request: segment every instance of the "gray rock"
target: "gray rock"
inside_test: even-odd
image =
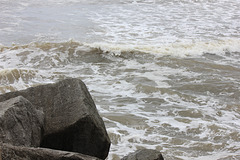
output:
[[[132,153],[131,153],[128,155],[122,158],[121,160],[164,160],[163,156],[162,155],[159,151],[148,149],[143,149],[141,150],[137,150],[136,152]]]
[[[56,150],[44,148],[23,147],[21,146],[14,146],[7,144],[0,144],[0,152],[3,152],[2,153],[2,160],[101,160],[97,158],[85,155],[78,153],[63,151]],[[0,156],[0,160],[1,160],[1,158]]]
[[[102,119],[99,115],[93,100],[86,86],[81,80],[77,79],[65,79],[65,80],[52,84],[50,84],[34,87],[29,88],[25,90],[7,93],[0,96],[0,102],[20,95],[24,97],[30,101],[38,110],[42,110],[44,113],[44,136],[41,145],[43,147],[67,151],[71,151],[89,155],[103,159],[107,157],[109,151],[110,145],[110,140],[106,131],[104,123]]]
[[[9,143],[15,145],[33,146],[34,147],[39,146],[42,134],[43,118],[43,116],[41,112],[36,110],[36,108],[26,99],[21,96],[17,96],[19,97],[12,98],[6,101],[2,102],[0,102],[0,141],[2,142]]]

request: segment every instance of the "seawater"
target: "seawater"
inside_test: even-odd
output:
[[[104,121],[112,143],[108,160],[118,160],[129,153],[142,148],[155,149],[161,151],[165,159],[203,160],[240,159],[240,37],[240,1],[230,0],[104,0],[97,1],[75,0],[51,0],[30,2],[26,0],[11,1],[0,0],[0,92],[4,93],[42,84],[52,83],[68,77],[80,78],[85,82],[91,94]]]

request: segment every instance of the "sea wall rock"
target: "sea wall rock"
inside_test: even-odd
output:
[[[85,154],[103,159],[107,157],[111,143],[106,130],[104,123],[102,119],[99,115],[93,100],[86,86],[81,80],[77,79],[65,79],[65,80],[52,84],[43,85],[29,88],[25,90],[7,93],[0,96],[0,102],[19,96],[26,98],[37,110],[42,110],[44,115],[43,135],[40,147],[50,148],[60,150],[75,152]]]
[[[22,147],[24,146],[14,146],[7,144],[0,144],[0,150],[2,153],[2,160],[101,160],[97,158],[85,155],[78,153],[63,151],[50,149],[44,148]]]
[[[15,145],[33,146],[34,147],[39,146],[41,141],[43,122],[43,116],[41,112],[36,110],[36,109],[28,100],[21,96],[17,96],[19,97],[12,98],[6,101],[2,102],[0,102],[0,141],[2,142],[9,143]]]
[[[162,155],[159,151],[148,149],[141,149],[143,150],[138,150],[122,158],[121,160],[164,160],[163,156]]]

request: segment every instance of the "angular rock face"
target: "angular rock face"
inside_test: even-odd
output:
[[[127,156],[123,157],[121,160],[164,160],[164,158],[163,158],[161,153],[159,151],[148,149],[141,149],[143,150],[139,150],[133,153],[131,153]]]
[[[103,159],[107,157],[109,150],[110,144],[110,140],[107,134],[104,123],[102,119],[99,115],[93,100],[87,89],[85,85],[81,80],[77,79],[67,79],[54,84],[50,84],[29,88],[25,90],[7,93],[0,96],[0,102],[7,100],[11,98],[16,97],[21,95],[32,103],[35,108],[43,111],[44,115],[44,134],[42,138],[41,146],[48,148],[77,152],[97,157]]]
[[[20,145],[31,146],[35,147],[40,145],[40,142],[42,134],[43,120],[43,116],[41,112],[36,110],[30,102],[26,99],[21,96],[16,97],[3,102],[0,102],[0,141],[3,142],[8,143],[19,146]]]
[[[77,153],[55,150],[44,148],[23,147],[21,146],[14,146],[7,144],[3,144],[1,145],[0,146],[0,152],[2,149],[2,160],[100,160],[100,159],[93,157]],[[1,160],[1,156],[0,159]]]
[[[106,137],[96,125],[94,121],[94,117],[89,116],[85,116],[87,117],[84,117],[73,125],[69,126],[69,127],[62,131],[45,136],[42,142],[41,146],[43,147],[57,149],[68,151],[72,151],[82,153],[89,155],[99,157],[97,158],[105,159],[108,153],[107,147],[108,149],[109,147],[109,143],[106,138]],[[96,154],[92,155],[94,154],[92,153],[98,153]]]

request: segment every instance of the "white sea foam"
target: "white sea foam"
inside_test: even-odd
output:
[[[221,142],[225,144],[224,149],[231,152],[228,156],[233,155],[231,147],[239,147],[238,143],[233,144],[239,130],[239,114],[232,109],[226,109],[227,103],[223,102],[216,91],[209,88],[201,89],[213,80],[231,84],[238,84],[235,77],[222,74],[226,72],[220,70],[224,65],[219,68],[218,72],[214,72],[215,64],[213,63],[209,64],[204,61],[205,65],[209,65],[213,67],[210,71],[201,71],[202,67],[196,69],[197,65],[203,62],[196,60],[204,58],[202,54],[189,56],[157,56],[162,53],[152,53],[139,50],[140,46],[126,45],[119,45],[114,48],[114,44],[82,44],[78,42],[69,41],[60,43],[35,43],[19,46],[5,47],[1,48],[0,61],[2,71],[0,71],[2,78],[0,89],[5,92],[22,89],[42,83],[47,83],[68,77],[74,77],[83,79],[92,94],[100,113],[104,118],[107,128],[109,134],[113,143],[111,149],[110,154],[108,159],[116,159],[125,155],[128,153],[140,148],[148,148],[160,150],[167,156],[174,155],[179,158],[191,159],[195,154],[200,156],[195,152],[203,146],[210,146],[208,151],[202,151],[206,154],[213,150],[215,153],[219,153],[219,143],[218,137],[222,138]],[[193,88],[199,84],[201,88]],[[175,152],[177,145],[180,149]],[[121,52],[115,53],[115,49]],[[178,63],[176,68],[174,63]],[[181,90],[181,85],[185,86]],[[225,92],[230,94],[230,90]],[[7,83],[9,88],[5,87]],[[187,45],[186,49],[191,46]],[[218,156],[221,158],[225,156]]]
[[[99,25],[99,29],[98,36],[99,34],[108,42],[132,44],[150,44],[155,45],[155,44],[183,42],[202,41],[235,36],[239,37],[238,29],[240,25],[237,20],[238,14],[238,9],[239,4],[235,4],[235,2],[229,2],[223,1],[216,3],[212,1],[190,1],[160,1],[156,4],[146,4],[147,1],[141,1],[140,3],[121,5],[104,5],[98,10],[91,12],[90,17],[91,20]]]
[[[190,56],[203,55],[204,53],[208,53],[221,55],[225,55],[226,52],[239,52],[240,50],[240,40],[238,39],[229,39],[225,40],[222,40],[205,42],[201,42],[187,43],[187,42],[163,44],[149,45],[132,45],[105,43],[100,43],[84,44],[87,46],[101,49],[103,52],[112,54],[117,55],[121,55],[121,53],[132,52],[140,52],[153,54],[166,55],[178,56],[183,57]]]

